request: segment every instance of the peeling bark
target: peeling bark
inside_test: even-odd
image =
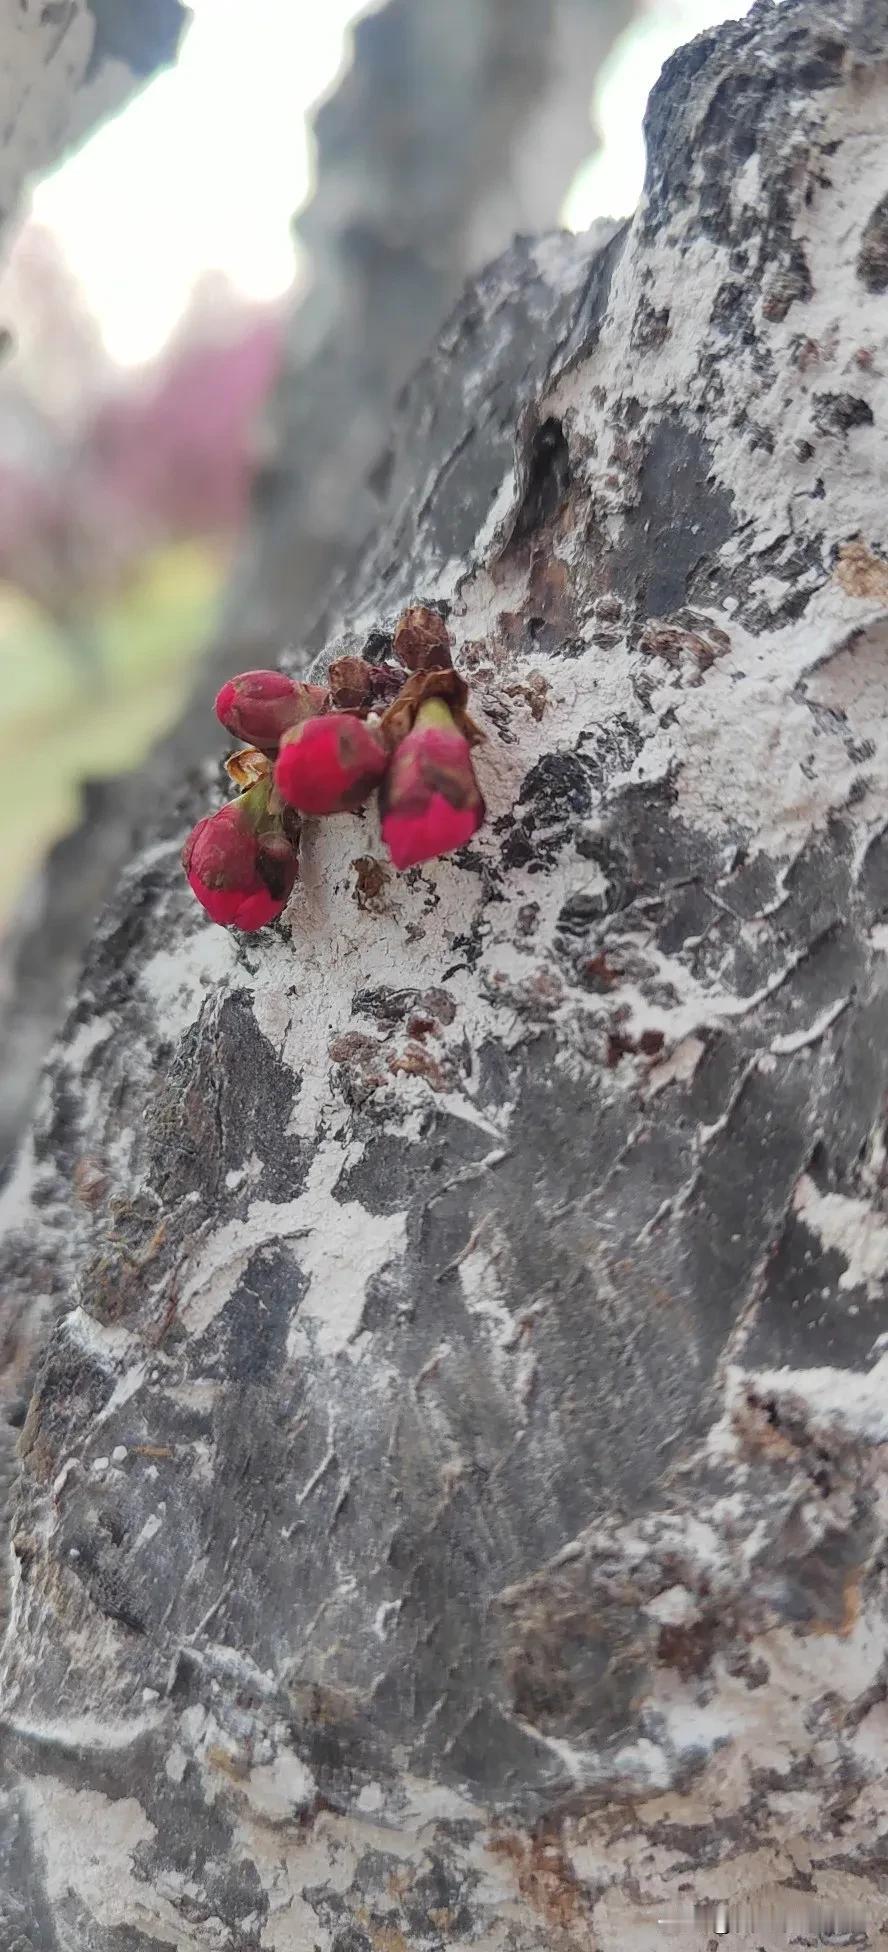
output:
[[[122,1952],[150,1946],[624,1952],[663,1944],[661,1918],[764,1895],[810,1929],[818,1903],[883,1943],[886,1709],[885,1031],[888,1020],[888,538],[885,519],[888,337],[873,245],[888,178],[888,7],[784,3],[702,37],[668,63],[649,108],[647,194],[632,226],[596,239],[520,243],[472,287],[403,403],[378,532],[332,603],[317,645],[360,641],[414,595],[444,599],[486,741],[477,763],[491,818],[470,849],[419,874],[367,878],[381,851],[373,816],[315,827],[286,925],[243,943],[204,925],[178,875],[175,844],[206,793],[206,770],[164,818],[104,919],[7,1203],[4,1291],[20,1295],[11,1346],[25,1388],[39,1328],[55,1313],[22,1430],[3,1685],[7,1912],[40,1945]]]

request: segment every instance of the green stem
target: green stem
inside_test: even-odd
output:
[[[269,799],[273,785],[273,777],[269,775],[256,782],[237,797],[237,801],[243,813],[257,833],[267,823],[269,811]]]
[[[458,730],[450,707],[443,698],[433,696],[422,703],[417,712],[413,727],[435,727],[452,732]]]

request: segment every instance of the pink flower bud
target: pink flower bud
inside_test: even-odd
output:
[[[216,715],[226,729],[249,744],[274,754],[284,733],[294,726],[324,709],[328,701],[324,687],[295,680],[278,671],[259,670],[243,673],[231,679],[220,689],[215,702]]]
[[[281,817],[269,811],[270,781],[264,780],[195,825],[182,850],[183,867],[196,898],[215,922],[250,932],[275,919],[284,910],[298,874],[298,854],[295,839],[287,833]]]
[[[280,746],[274,781],[282,799],[305,814],[320,816],[355,810],[363,804],[380,781],[389,763],[388,750],[376,731],[358,717],[348,713],[334,713],[308,720],[286,735]]]
[[[434,696],[419,706],[414,724],[397,748],[380,793],[383,838],[396,868],[404,869],[457,849],[468,841],[482,823],[485,809],[473,768],[468,741],[457,728],[445,700]]]

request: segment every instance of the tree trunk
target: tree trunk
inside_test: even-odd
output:
[[[207,798],[207,770],[171,796],[102,924],[7,1203],[4,1292],[19,1295],[11,1340],[23,1390],[38,1332],[57,1313],[23,1425],[2,1700],[7,1781],[0,1916],[33,1947],[132,1952],[169,1945],[333,1952],[641,1952],[697,1905],[783,1906],[773,1945],[830,1914],[875,1936],[885,1909],[887,1358],[880,1353],[888,1253],[884,1047],[888,1018],[888,377],[888,7],[883,0],[787,1],[702,37],[668,63],[649,108],[647,193],[633,225],[602,239],[520,242],[471,289],[402,404],[376,537],[330,605],[323,638],[362,637],[414,597],[443,597],[486,740],[478,764],[490,818],[469,850],[370,894],[362,857],[382,858],[374,815],[313,826],[286,926],[249,940],[207,926],[181,881],[176,846]]]
[[[394,399],[435,337],[467,280],[517,232],[553,225],[577,167],[593,145],[589,108],[596,72],[633,11],[632,0],[412,0],[389,0],[356,23],[353,56],[337,90],[315,115],[316,188],[297,225],[311,271],[291,314],[284,371],[266,417],[256,489],[256,517],[198,681],[196,702],[155,757],[155,772],[165,780],[205,751],[207,702],[229,669],[267,664],[286,643],[301,642],[334,574],[375,527]],[[29,1114],[35,1083],[104,903],[153,801],[150,780],[140,773],[87,786],[80,826],[57,845],[0,957],[0,1168],[6,1165]],[[43,952],[47,926],[55,931],[53,957]]]

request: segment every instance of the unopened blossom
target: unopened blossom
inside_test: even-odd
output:
[[[380,794],[383,838],[396,868],[404,869],[452,851],[464,845],[478,829],[484,817],[484,804],[476,779],[468,740],[458,728],[449,706],[442,697],[431,697],[420,705],[412,728],[397,747]]]
[[[342,712],[308,720],[283,738],[275,769],[275,784],[283,800],[308,815],[328,815],[355,810],[364,804],[382,779],[389,762],[388,748],[374,727],[353,714]]]

